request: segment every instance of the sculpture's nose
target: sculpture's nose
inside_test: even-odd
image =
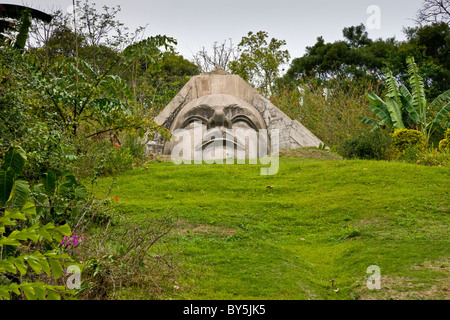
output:
[[[225,129],[231,129],[232,125],[231,120],[227,118],[223,111],[224,110],[215,110],[215,111],[212,117],[208,120],[207,125],[207,129],[218,128],[222,130]]]

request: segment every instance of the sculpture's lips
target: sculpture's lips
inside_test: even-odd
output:
[[[209,145],[214,143],[214,144],[225,147],[233,145],[234,148],[238,148],[242,150],[245,150],[245,147],[241,144],[233,140],[225,138],[216,138],[203,142],[203,143],[194,149],[197,151],[201,150],[199,149],[204,149]]]

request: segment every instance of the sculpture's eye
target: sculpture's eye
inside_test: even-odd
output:
[[[248,129],[252,129],[258,131],[257,127],[256,126],[252,120],[248,117],[244,115],[238,115],[234,117],[233,116],[232,121],[233,127],[236,127]]]
[[[201,125],[203,126],[207,124],[207,119],[199,115],[195,115],[188,117],[183,123],[182,128],[184,128],[188,129],[193,128],[196,123]]]

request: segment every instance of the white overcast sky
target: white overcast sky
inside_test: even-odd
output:
[[[414,25],[413,19],[424,0],[279,0],[146,0],[93,0],[99,9],[104,5],[111,6],[120,5],[122,9],[118,19],[132,30],[139,26],[147,26],[146,36],[160,34],[172,37],[178,40],[177,51],[190,61],[193,54],[203,47],[210,48],[214,42],[222,42],[230,37],[235,45],[250,31],[267,31],[270,37],[285,40],[292,59],[301,56],[305,53],[305,47],[314,45],[318,36],[323,36],[327,43],[342,39],[342,28],[363,23],[368,27],[368,18],[372,15],[366,12],[369,6],[376,5],[380,10],[380,29],[367,30],[371,39],[395,37],[398,41],[405,39],[401,28]],[[3,3],[26,5],[49,13],[54,9],[67,10],[72,4],[72,0],[11,0],[1,1]]]

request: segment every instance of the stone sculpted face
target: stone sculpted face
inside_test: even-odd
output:
[[[183,139],[180,141],[172,141],[166,144],[164,153],[169,154],[177,144],[181,144],[185,151],[189,149],[192,152],[204,152],[209,149],[213,148],[222,150],[224,158],[230,157],[236,158],[236,150],[246,151],[246,158],[254,156],[257,157],[251,149],[252,143],[258,146],[258,135],[259,131],[266,128],[265,122],[256,108],[244,101],[234,96],[223,94],[215,94],[201,97],[190,102],[182,108],[175,118],[170,129],[171,133],[183,132]],[[263,154],[267,154],[268,150],[266,149]]]

